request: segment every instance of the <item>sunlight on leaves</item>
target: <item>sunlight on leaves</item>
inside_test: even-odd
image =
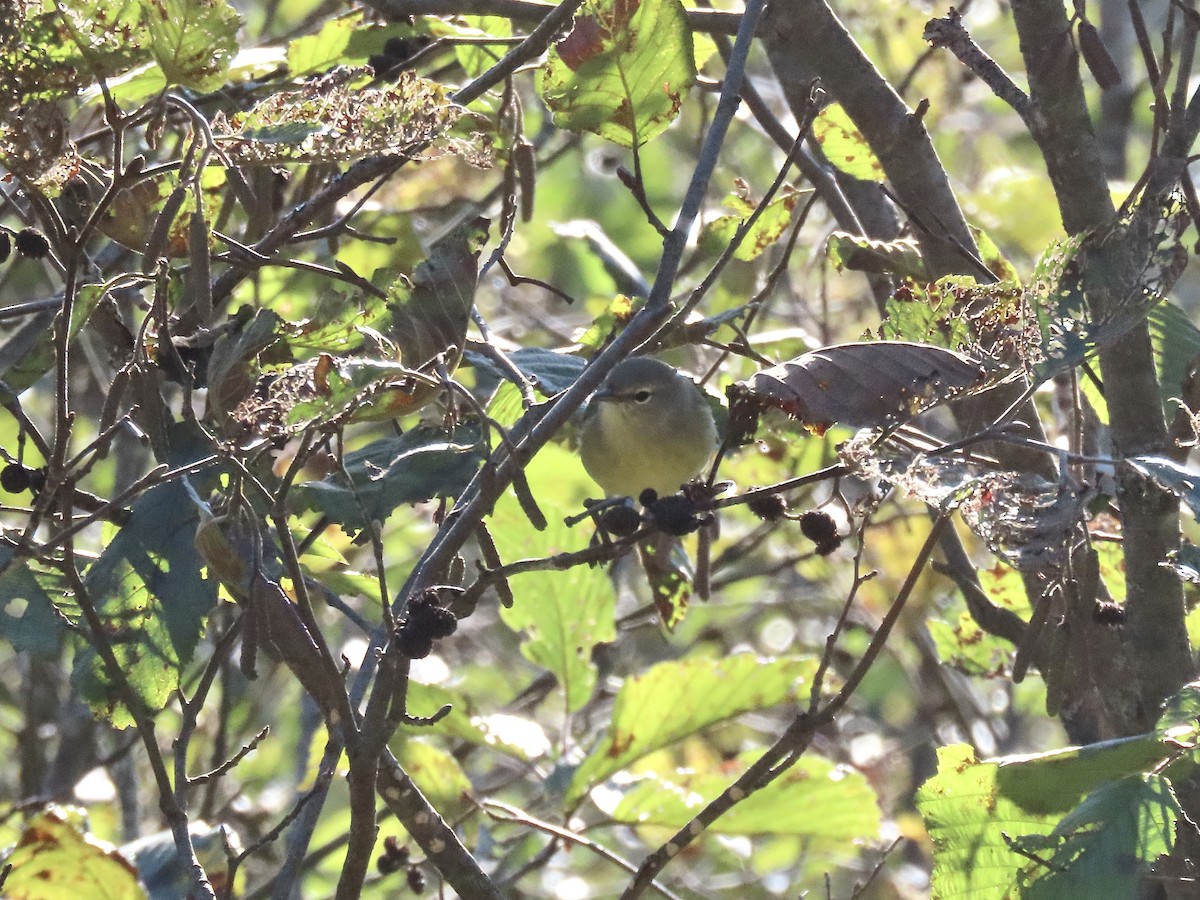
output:
[[[791,221],[791,216],[801,196],[800,192],[788,185],[784,185],[743,238],[734,254],[734,258],[741,261],[751,261],[757,258],[782,237]],[[723,252],[741,225],[754,211],[760,201],[752,195],[749,184],[741,178],[735,178],[735,190],[725,199],[725,207],[734,210],[734,215],[722,215],[706,223],[701,230],[698,242],[701,250],[715,256]]]
[[[803,836],[827,852],[845,849],[845,845],[877,838],[882,820],[877,798],[865,776],[810,752],[771,784],[743,799],[706,829],[714,834],[737,835],[783,834]],[[674,770],[635,780],[630,787],[616,787],[621,800],[611,805],[597,792],[602,808],[614,821],[630,825],[682,828],[706,805],[722,793],[761,754],[747,753],[713,771]]]
[[[536,571],[514,576],[510,583],[516,599],[512,607],[499,609],[501,618],[507,627],[521,633],[521,653],[527,660],[555,674],[569,710],[577,710],[591,698],[596,679],[596,668],[591,658],[595,645],[612,642],[616,636],[614,621],[615,596],[613,585],[603,567],[576,566],[564,572]],[[586,525],[568,529],[562,518],[564,512],[582,507],[587,482],[577,455],[551,444],[540,451],[526,471],[538,503],[559,513],[548,517],[548,528],[539,532],[529,523],[511,489],[504,494],[487,522],[503,562],[583,549],[590,538]]]
[[[1177,751],[1154,733],[1031,756],[979,760],[968,745],[952,745],[938,749],[938,773],[921,787],[915,800],[934,844],[933,898],[970,897],[980,900],[1000,900],[1012,896],[1018,884],[1030,874],[1046,874],[1047,868],[1016,851],[1016,847],[1050,846],[1039,839],[1057,832],[1064,836],[1074,831],[1082,816],[1092,815],[1096,805],[1127,776],[1140,776]],[[1120,832],[1119,856],[1136,860],[1136,845],[1158,833],[1152,816],[1139,819],[1139,826]],[[1164,812],[1169,805],[1159,792],[1151,802]]]
[[[227,116],[220,112],[213,118],[212,129],[221,149],[240,164],[271,165],[286,163],[347,162],[375,155],[416,157],[453,153],[478,166],[490,165],[488,149],[481,141],[446,137],[447,133],[464,111],[450,102],[442,85],[409,72],[402,72],[397,82],[380,88],[355,89],[352,83],[366,71],[342,68],[306,82],[299,89],[274,93],[247,112]]]
[[[538,71],[538,87],[558,126],[573,131],[591,131],[626,148],[642,145],[664,131],[679,114],[683,96],[695,82],[692,36],[680,0],[588,0],[577,13],[572,31],[551,49],[545,68]]]
[[[146,0],[143,20],[149,35],[151,52],[169,83],[203,92],[216,90],[224,83],[225,75],[238,48],[236,37],[241,17],[225,0]]]
[[[112,845],[97,839],[87,832],[84,810],[51,806],[31,817],[25,824],[17,846],[5,859],[12,869],[4,884],[4,896],[10,900],[64,900],[71,897],[111,900],[143,900],[148,895],[139,883],[137,869]]]
[[[852,177],[868,181],[883,181],[886,177],[882,166],[863,135],[840,104],[834,103],[822,110],[812,124],[813,134],[825,154],[836,167]]]
[[[800,657],[768,659],[745,653],[718,659],[697,658],[661,663],[642,674],[628,678],[617,695],[611,723],[604,738],[589,754],[574,775],[568,797],[577,799],[593,786],[642,757],[710,725],[751,710],[768,708],[785,702],[805,700],[816,665],[815,660]]]
[[[926,280],[928,276],[920,249],[916,241],[909,239],[899,239],[892,241],[873,240],[865,237],[838,231],[831,235],[826,248],[829,259],[839,272],[845,270],[892,274],[917,280]]]

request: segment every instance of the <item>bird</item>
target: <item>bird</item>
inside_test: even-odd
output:
[[[580,455],[586,472],[611,497],[627,496],[637,499],[649,488],[659,497],[673,495],[705,469],[718,447],[718,431],[709,405],[698,386],[688,375],[662,361],[648,357],[635,357],[624,360],[612,369],[598,391],[592,397],[580,433]]]

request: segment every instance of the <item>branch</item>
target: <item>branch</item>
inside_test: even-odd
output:
[[[897,195],[927,221],[938,223],[945,229],[945,235],[919,234],[923,255],[934,277],[965,272],[958,245],[977,253],[976,245],[953,193],[948,178],[926,129],[874,66],[824,0],[797,0],[773,7],[763,30],[762,40],[794,114],[799,119],[813,75],[820,77],[823,86],[844,108],[874,150]]]
[[[474,900],[502,900],[502,895],[459,839],[454,829],[450,827],[407,775],[388,750],[384,755],[378,774],[377,790],[391,812],[402,822],[412,838],[422,849],[427,857],[459,895]]]
[[[807,748],[817,730],[831,723],[857,689],[878,658],[942,533],[950,521],[950,513],[944,510],[934,523],[905,580],[862,656],[836,695],[818,712],[805,711],[797,715],[781,737],[728,789],[703,809],[686,825],[643,862],[635,879],[621,896],[621,900],[634,900],[642,894],[651,881],[668,863],[723,814],[750,794],[768,785],[794,763]]]
[[[577,833],[533,817],[521,810],[508,804],[493,800],[485,800],[482,805],[484,812],[493,819],[497,821],[524,825],[553,836],[568,843],[584,847],[632,874],[636,874],[637,867],[607,848]],[[681,900],[677,896],[656,881],[651,881],[650,887],[669,900]]]
[[[1018,113],[1030,131],[1035,130],[1034,107],[1028,95],[1015,84],[1010,77],[973,39],[963,26],[961,12],[952,7],[947,17],[931,19],[926,25],[923,37],[934,48],[945,48],[951,51],[960,62],[992,89],[993,93]]]
[[[366,4],[390,19],[428,16],[487,15],[508,18],[514,21],[529,23],[539,22],[559,7],[555,4],[528,0],[366,0]],[[733,36],[738,31],[741,14],[718,11],[687,9],[688,27],[693,31]]]
[[[1118,470],[1119,495],[1125,538],[1127,618],[1125,646],[1132,657],[1128,666],[1109,666],[1114,681],[1106,694],[1109,711],[1119,733],[1139,733],[1152,727],[1162,701],[1190,679],[1195,670],[1188,643],[1181,581],[1161,564],[1180,541],[1178,500],[1162,489],[1141,482],[1126,466]],[[1116,214],[1091,125],[1075,52],[1063,53],[1060,39],[1070,28],[1063,5],[1055,0],[1015,0],[1012,9],[1040,126],[1032,132],[1046,163],[1066,230],[1074,234],[1107,227]],[[1168,437],[1148,331],[1144,321],[1099,353],[1115,456],[1168,453]],[[1088,264],[1112,276],[1092,279],[1087,299],[1097,321],[1118,314],[1131,291],[1139,291],[1147,250],[1135,240],[1139,227],[1124,229],[1127,239],[1098,242]],[[1135,216],[1160,217],[1159,196],[1179,179],[1182,161],[1177,155],[1186,131],[1175,127],[1160,159],[1152,160],[1146,174],[1146,188]],[[1140,672],[1137,685],[1115,670]]]

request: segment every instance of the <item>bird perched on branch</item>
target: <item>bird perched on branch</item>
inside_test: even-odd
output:
[[[633,497],[643,504],[656,528],[653,534],[638,543],[638,553],[662,622],[670,630],[683,618],[693,586],[707,597],[707,538],[702,531],[698,552],[701,563],[694,571],[679,538],[712,522],[711,515],[699,514],[691,497],[680,494],[681,487],[703,472],[717,448],[718,432],[709,403],[691,378],[664,362],[644,357],[626,359],[612,370],[599,390],[594,394],[580,434],[580,452],[585,469],[610,497]],[[599,521],[602,528],[610,528],[615,515],[625,511],[620,521],[632,531],[645,521],[626,505],[610,508]]]
[[[648,357],[637,357],[624,360],[611,370],[601,388],[593,396],[580,435],[580,453],[585,469],[608,495],[639,498],[646,489],[652,489],[661,498],[678,492],[683,484],[700,474],[711,460],[718,443],[718,432],[708,403],[693,379],[668,364]]]

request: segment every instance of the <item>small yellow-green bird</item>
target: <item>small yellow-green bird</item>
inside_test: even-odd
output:
[[[593,396],[580,434],[580,454],[586,471],[609,496],[628,496],[636,499],[649,487],[661,497],[677,493],[682,485],[699,475],[710,461],[718,444],[718,435],[710,407],[693,379],[666,363],[645,356],[625,359],[611,370],[600,389]]]

